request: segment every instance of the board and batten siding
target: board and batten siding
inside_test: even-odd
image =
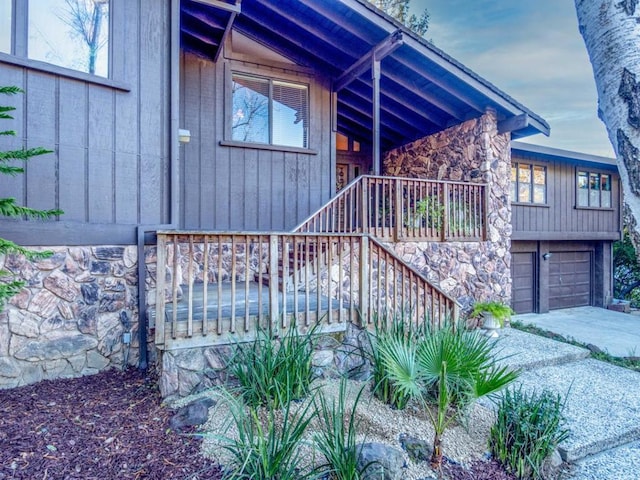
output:
[[[16,106],[15,121],[2,121],[2,129],[14,129],[19,137],[0,137],[0,149],[41,146],[53,150],[53,154],[35,157],[28,162],[25,175],[14,177],[0,176],[0,189],[3,197],[15,197],[20,204],[39,209],[59,208],[65,212],[59,219],[39,222],[0,221],[2,235],[26,245],[66,245],[135,243],[136,224],[161,224],[169,222],[170,98],[170,0],[111,0],[111,75],[108,81],[93,80],[59,68],[48,69],[46,63],[14,60],[8,55],[0,56],[0,85],[17,85],[27,93],[0,99],[2,103]]]
[[[514,152],[511,162],[546,166],[547,170],[547,203],[541,206],[512,202],[512,219],[513,231],[512,240],[615,240],[619,238],[621,230],[621,197],[619,177],[615,168],[605,165],[582,165],[565,161],[541,158],[537,156]],[[612,209],[581,208],[576,206],[576,175],[578,170],[610,174],[612,178]]]
[[[335,137],[331,127],[331,96],[328,82],[313,75],[301,74],[298,81],[309,84],[310,110],[309,153],[257,148],[249,144],[238,146],[223,145],[225,138],[225,99],[229,69],[276,78],[290,79],[295,73],[295,67],[285,73],[282,69],[246,62],[225,60],[222,55],[217,64],[184,51],[181,57],[181,76],[180,127],[191,132],[190,142],[180,147],[181,165],[180,228],[244,231],[289,231],[304,220],[330,199],[335,190]]]

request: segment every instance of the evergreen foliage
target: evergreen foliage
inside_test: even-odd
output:
[[[24,148],[16,150],[0,151],[0,174],[14,176],[24,173],[24,163],[33,157],[50,153],[52,151],[39,147],[33,148]],[[43,219],[62,214],[61,210],[54,209],[48,210],[40,210],[18,205],[16,199],[10,198],[0,198],[0,216],[13,218],[32,219]],[[0,269],[0,311],[4,306],[7,300],[17,294],[24,285],[23,281],[17,280],[10,271]],[[47,251],[39,252],[28,250],[8,240],[0,238],[0,256],[11,254],[23,255],[30,260],[42,259],[52,255]],[[10,120],[14,118],[10,113],[17,109],[12,106],[0,106],[0,119]],[[2,86],[0,90],[0,94],[9,95],[24,93],[20,88],[13,86]],[[16,136],[16,132],[12,130],[0,130],[0,136]]]
[[[419,15],[409,13],[410,5],[410,0],[368,0],[378,8],[405,25],[411,30],[419,35],[424,37],[428,29],[429,23],[429,15],[426,9]]]

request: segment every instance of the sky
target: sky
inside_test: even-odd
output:
[[[613,151],[603,123],[597,118],[597,94],[590,63],[578,26],[574,0],[411,0],[412,12],[420,12],[426,7],[430,15],[429,29],[425,36],[434,44],[545,119],[551,125],[551,134],[548,138],[541,134],[524,138],[524,142],[592,154],[613,157]]]

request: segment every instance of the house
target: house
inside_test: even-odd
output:
[[[615,159],[516,142],[512,142],[511,171],[512,190],[511,195],[513,233],[511,237],[512,307],[517,313],[544,312],[555,309],[591,305],[605,308],[613,297],[612,243],[622,237],[622,190]]]
[[[64,15],[65,1],[49,0],[35,10],[28,2],[10,1],[2,22],[13,21],[12,28],[0,28],[0,79],[24,89],[14,120],[5,125],[21,134],[15,141],[0,137],[0,149],[35,145],[53,148],[56,154],[32,160],[23,179],[0,178],[1,189],[28,206],[63,209],[65,214],[48,222],[0,221],[1,235],[30,247],[52,249],[53,257],[33,263],[19,257],[6,258],[4,266],[28,282],[0,317],[0,385],[13,386],[49,378],[87,374],[128,361],[144,365],[159,358],[163,394],[185,393],[200,383],[205,367],[218,365],[213,347],[229,340],[229,335],[251,337],[257,322],[278,330],[321,322],[325,331],[345,331],[353,321],[369,326],[376,312],[403,310],[438,323],[479,299],[510,300],[510,139],[550,132],[547,122],[502,91],[363,0],[135,0],[106,0],[89,4],[92,15],[83,16],[95,35],[84,41]]]

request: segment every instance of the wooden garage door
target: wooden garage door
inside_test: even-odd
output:
[[[512,287],[512,307],[516,313],[530,313],[534,311],[535,305],[535,272],[534,253],[528,252],[526,253],[512,253],[512,259],[511,266],[513,286]]]
[[[549,262],[549,309],[556,309],[591,305],[591,252],[553,252]]]

